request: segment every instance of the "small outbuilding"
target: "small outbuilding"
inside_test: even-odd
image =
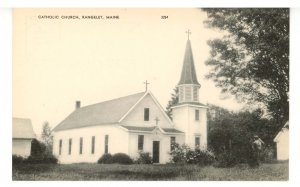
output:
[[[274,139],[274,142],[276,142],[277,154],[277,160],[289,160],[289,122],[286,122],[282,129],[279,132]]]
[[[12,131],[12,154],[24,157],[26,157],[30,156],[31,150],[31,144],[32,140],[36,137],[34,132],[33,129],[32,124],[30,119],[18,118],[13,118]]]

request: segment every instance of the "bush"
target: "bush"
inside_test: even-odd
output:
[[[99,159],[97,163],[100,164],[107,164],[111,163],[112,155],[108,153],[106,153],[102,155]]]
[[[133,164],[133,160],[126,154],[122,153],[117,153],[113,155],[111,159],[112,164],[113,163],[126,164]]]
[[[187,154],[187,162],[190,163],[201,165],[201,166],[210,165],[215,162],[215,158],[214,153],[208,150],[204,150],[196,149],[195,151],[191,151],[191,149]]]
[[[180,163],[184,164],[187,163],[186,157],[186,153],[191,149],[186,145],[184,145],[180,146],[179,144],[175,143],[172,145],[173,149],[170,153],[171,157],[171,161],[175,163]]]
[[[12,164],[15,165],[23,163],[25,159],[24,157],[17,155],[12,155]]]
[[[271,146],[267,146],[264,150],[263,148],[263,152],[262,150],[260,157],[261,156],[260,160],[263,162],[268,163],[274,163],[272,162],[276,161],[276,152],[275,148]]]
[[[228,151],[225,151],[225,152],[218,155],[217,158],[217,162],[215,166],[218,167],[222,168],[227,167],[231,167],[235,166],[238,162],[238,159],[235,157],[236,156]]]
[[[185,164],[193,164],[204,165],[208,165],[212,164],[215,160],[215,156],[214,156],[213,152],[212,152],[208,150],[202,150],[198,149],[194,150],[189,147],[190,146],[185,145],[179,146],[181,145],[174,143],[176,144],[172,145],[174,149],[170,152],[172,162],[176,163]]]
[[[151,157],[149,152],[139,152],[139,156],[135,162],[138,164],[152,164],[153,162],[152,157]]]
[[[13,155],[12,158],[12,163],[13,165],[20,164],[55,164],[59,161],[58,160],[55,156],[51,155],[46,155],[34,156],[30,156],[26,158],[17,155]]]
[[[25,158],[24,163],[31,164],[57,164],[58,160],[55,156],[51,155],[43,155],[39,156],[29,156],[26,160]]]

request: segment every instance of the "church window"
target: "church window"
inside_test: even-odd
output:
[[[149,121],[150,109],[148,108],[144,108],[144,121]]]
[[[200,137],[195,137],[195,149],[199,149],[200,145]]]
[[[95,152],[95,136],[92,136],[92,140],[91,149],[91,153],[94,154]]]
[[[195,120],[198,121],[199,121],[200,117],[199,114],[200,116],[199,112],[200,111],[196,109],[195,112]]]
[[[59,144],[59,155],[61,155],[62,151],[62,139],[60,139]]]
[[[138,149],[139,151],[143,151],[144,139],[144,135],[138,135]]]
[[[175,147],[174,148],[176,141],[176,137],[171,137],[170,140],[170,150],[173,151]]]
[[[79,154],[82,154],[83,150],[83,139],[84,138],[80,137],[80,145],[78,146],[80,146],[79,150]]]
[[[105,135],[105,153],[108,153],[108,147],[109,135]]]
[[[71,155],[72,147],[72,139],[70,137],[69,142],[69,155]]]

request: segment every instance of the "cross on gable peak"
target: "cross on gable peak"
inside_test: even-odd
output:
[[[151,84],[146,80],[147,81],[143,82],[145,85],[145,90],[147,93],[148,88],[148,84]]]

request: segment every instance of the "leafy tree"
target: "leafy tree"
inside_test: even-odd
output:
[[[178,87],[176,87],[172,90],[175,91],[171,94],[171,98],[168,102],[168,104],[166,108],[166,112],[168,116],[172,119],[172,111],[171,107],[175,105],[179,102],[178,94],[179,92]]]
[[[206,77],[213,80],[217,87],[222,88],[222,93],[229,93],[236,96],[239,101],[249,103],[247,104],[259,103],[266,107],[269,114],[278,123],[282,125],[288,120],[289,112],[289,103],[288,99],[289,85],[289,9],[281,8],[264,9],[260,8],[228,9],[217,8],[215,9],[203,9],[207,14],[208,18],[205,22],[207,26],[223,30],[226,35],[222,38],[208,41],[208,45],[211,47],[210,58],[206,61],[206,65],[212,68]]]
[[[248,162],[251,149],[250,151],[250,142],[254,135],[258,135],[264,142],[267,147],[271,150],[274,145],[273,138],[277,132],[278,126],[274,126],[274,120],[263,118],[263,114],[262,110],[258,109],[254,111],[231,112],[225,109],[213,105],[209,105],[210,107],[208,114],[208,146],[216,153],[217,157],[221,155],[222,160],[226,163],[221,165],[230,165],[235,162]],[[213,110],[220,110],[219,114],[214,118],[210,117]]]
[[[44,142],[45,146],[46,146],[47,152],[52,153],[53,139],[51,128],[48,122],[46,120],[43,125],[41,137],[43,142]]]

